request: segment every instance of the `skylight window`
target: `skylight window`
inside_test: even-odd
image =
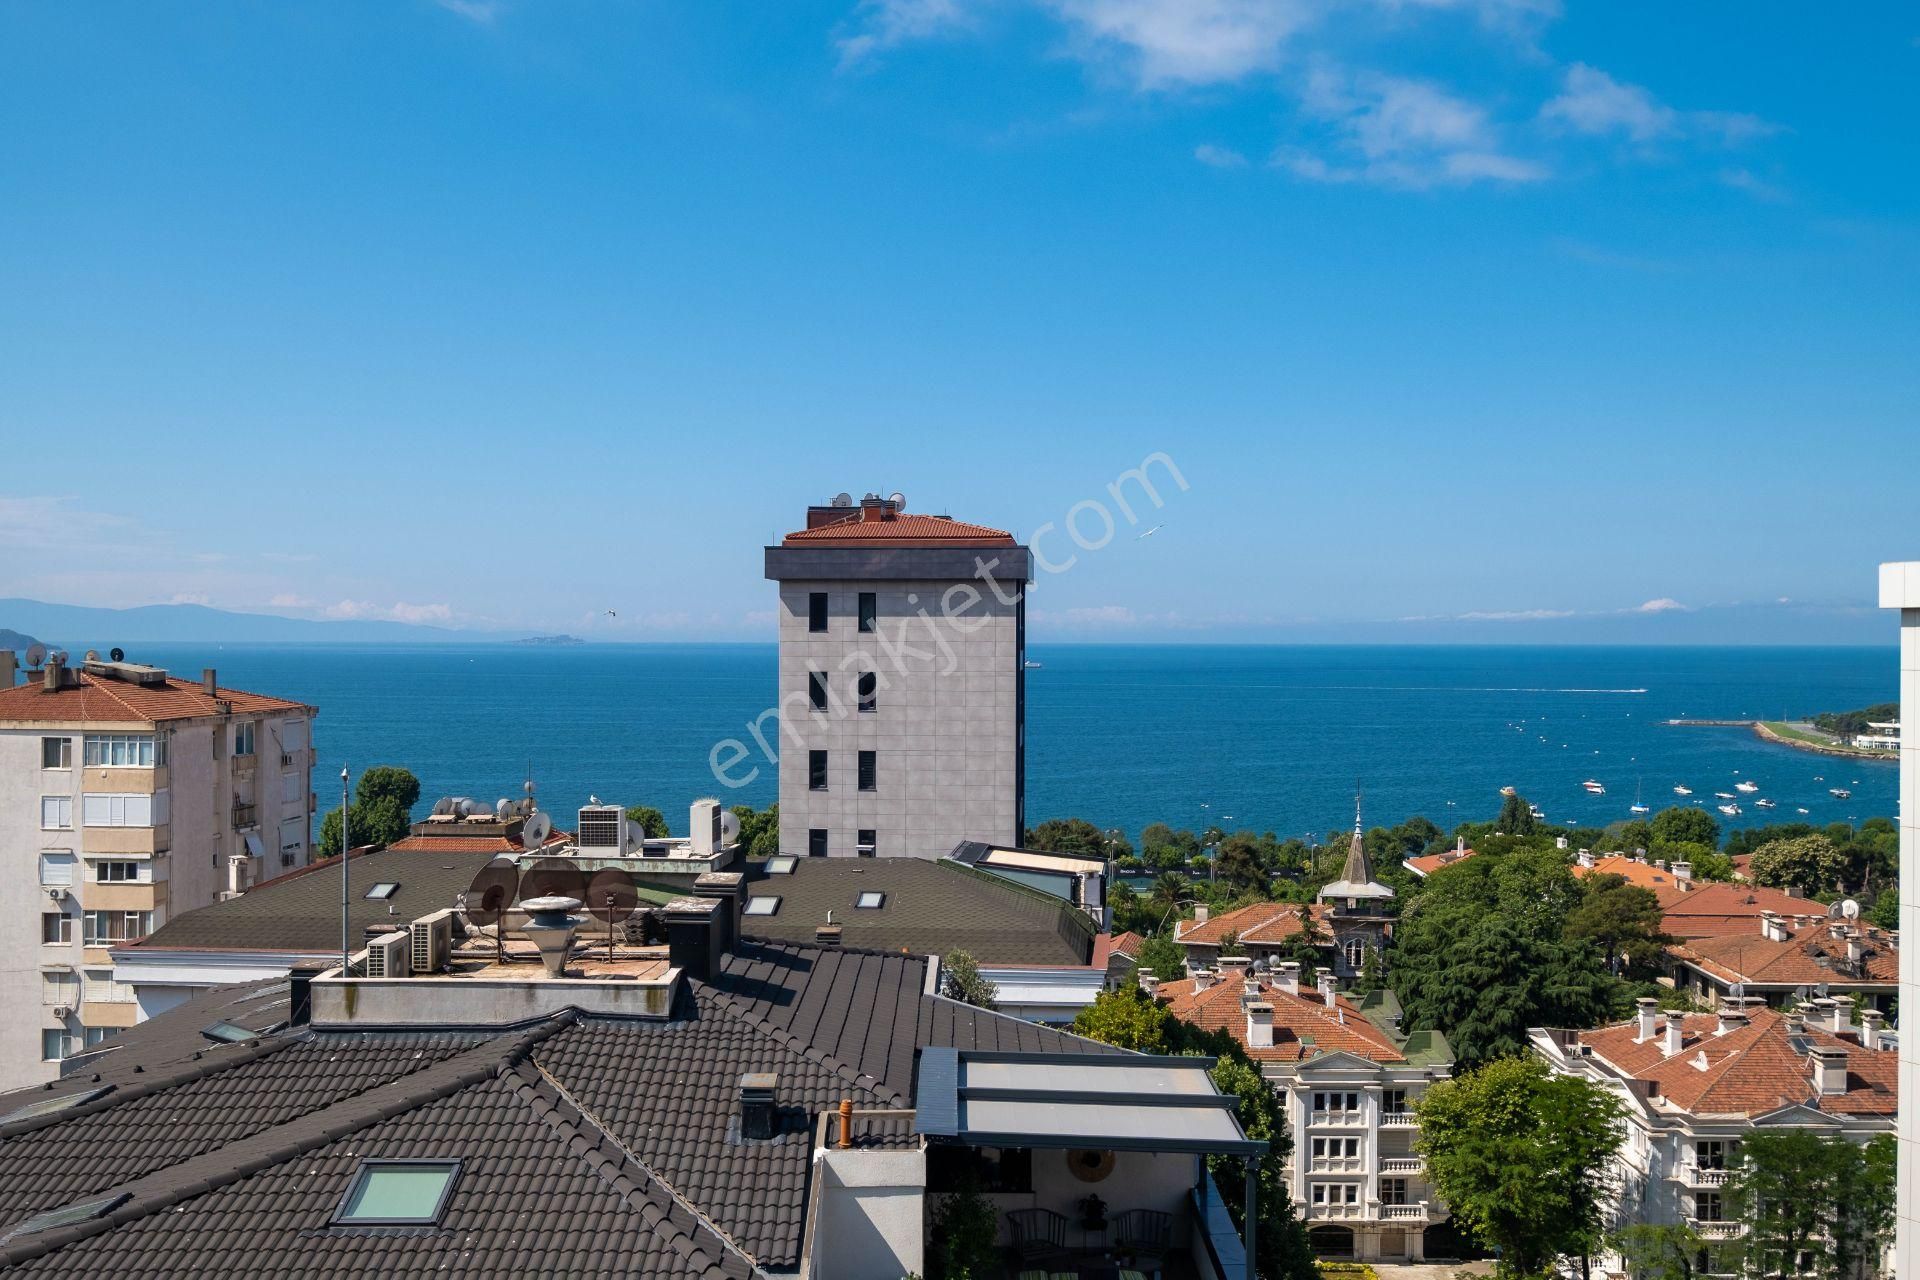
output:
[[[440,1221],[461,1168],[459,1160],[368,1160],[361,1161],[353,1182],[332,1221],[339,1225],[435,1225]]]
[[[113,1086],[107,1085],[87,1090],[32,1102],[0,1115],[0,1125],[54,1114],[96,1099],[112,1091]]]
[[[878,909],[884,906],[886,894],[880,891],[863,891],[856,897],[856,909]]]
[[[220,1043],[241,1043],[259,1038],[260,1033],[223,1019],[203,1028],[201,1033],[205,1038]]]
[[[778,910],[781,898],[777,896],[752,896],[747,902],[742,913],[747,916],[773,916]]]
[[[796,856],[786,855],[769,858],[766,865],[767,873],[771,875],[789,875],[793,873],[797,860]]]
[[[397,891],[399,887],[398,883],[392,882],[380,882],[373,885],[364,895],[365,899],[383,901],[391,898]]]
[[[119,1192],[65,1206],[36,1215],[21,1222],[0,1237],[0,1244],[7,1243],[18,1237],[91,1220],[111,1211],[132,1197],[128,1192]]]

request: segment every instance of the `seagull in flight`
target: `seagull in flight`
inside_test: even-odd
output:
[[[608,617],[618,617],[617,611],[609,609],[605,611]]]
[[[1136,540],[1141,540],[1151,536],[1166,526],[1163,522],[1162,524],[1158,524],[1138,535]]]

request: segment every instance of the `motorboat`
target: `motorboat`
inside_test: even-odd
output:
[[[1584,781],[1580,784],[1588,793],[1596,795],[1601,795],[1605,794],[1605,788],[1603,784],[1596,780],[1590,779]]]
[[[1829,789],[1829,793],[1836,798],[1843,799],[1847,799],[1851,798],[1851,791],[1845,788],[1835,787]]]
[[[1684,785],[1675,785],[1673,789],[1674,794],[1682,796],[1689,796],[1693,794],[1692,789]]]
[[[1738,804],[1724,803],[1716,807],[1722,814],[1728,816],[1737,816],[1742,812]]]
[[[1742,793],[1751,793],[1759,790],[1758,784],[1750,780],[1744,780],[1736,784],[1735,790]]]
[[[1757,807],[1764,809],[1772,809],[1776,807],[1776,802],[1767,798],[1760,798],[1754,802]]]
[[[1737,797],[1732,793],[1721,791],[1714,792],[1716,798],[1727,801],[1735,800]]]

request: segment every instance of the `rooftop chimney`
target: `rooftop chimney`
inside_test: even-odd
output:
[[[1816,1046],[1809,1051],[1813,1072],[1813,1082],[1818,1093],[1822,1096],[1837,1096],[1847,1093],[1847,1076],[1848,1050],[1839,1046]]]
[[[1210,910],[1207,904],[1195,904],[1193,921],[1196,925],[1208,923]]]
[[[693,883],[693,890],[696,897],[713,899],[723,904],[719,918],[720,930],[716,944],[721,953],[730,953],[739,938],[747,890],[744,876],[738,872],[705,872],[696,877]]]
[[[1194,982],[1195,993],[1207,991],[1213,985],[1214,971],[1203,966],[1190,971]]]
[[[555,895],[525,899],[521,904],[529,913],[529,919],[521,928],[522,935],[535,943],[548,976],[554,978],[562,977],[575,935],[581,921],[571,913],[582,905],[578,898]]]
[[[0,649],[0,691],[13,688],[16,682],[17,660],[15,651],[11,649]]]
[[[56,692],[61,688],[63,667],[55,653],[49,653],[44,662],[42,670],[42,687],[44,692]]]
[[[1301,962],[1294,960],[1285,960],[1278,963],[1278,986],[1289,994],[1297,996],[1300,992]]]
[[[1670,1058],[1682,1053],[1684,1045],[1684,1023],[1683,1016],[1677,1013],[1668,1015],[1665,1025],[1665,1038],[1663,1048],[1663,1055]]]
[[[1860,1028],[1860,1042],[1864,1048],[1875,1049],[1880,1048],[1880,1034],[1885,1018],[1884,1012],[1869,1006],[1861,1009],[1859,1014]]]
[[[1862,939],[1856,935],[1850,935],[1846,942],[1846,954],[1848,963],[1857,972],[1863,964],[1864,958],[1864,945]]]
[[[1651,1040],[1655,1037],[1658,1002],[1655,997],[1641,997],[1636,1000],[1637,1025],[1636,1042],[1644,1042]]]
[[[1718,1023],[1715,1034],[1719,1036],[1723,1036],[1744,1028],[1747,1024],[1748,1020],[1744,1002],[1724,998],[1720,1003]]]
[[[718,969],[722,952],[718,944],[724,926],[721,920],[725,905],[716,899],[688,897],[673,900],[664,909],[670,963],[695,979],[709,980]]]
[[[1677,881],[1683,884],[1690,882],[1692,878],[1692,869],[1690,861],[1675,861],[1670,864],[1671,871]]]
[[[838,947],[842,945],[843,926],[836,923],[828,923],[817,926],[815,932],[815,943],[824,947]]]
[[[1329,973],[1322,973],[1318,979],[1318,986],[1319,992],[1326,1006],[1331,1009],[1337,1007],[1337,1000],[1335,988],[1335,976]]]
[[[739,1080],[739,1091],[741,1114],[741,1137],[746,1140],[770,1140],[775,1136],[777,1117],[777,1074],[768,1073],[744,1073]]]
[[[1255,1001],[1247,1006],[1246,1037],[1249,1048],[1271,1048],[1274,1043],[1274,1011],[1271,1003],[1264,1001]]]
[[[1576,864],[1583,868],[1593,868],[1595,860],[1590,849],[1582,848],[1576,852]]]
[[[1156,998],[1161,979],[1150,972],[1140,971],[1137,977],[1137,981],[1142,990],[1152,999]]]
[[[1804,1033],[1805,1025],[1805,1016],[1803,1012],[1797,1009],[1782,1012],[1782,1020],[1785,1031],[1790,1036],[1798,1036]]]
[[[1832,1029],[1836,1034],[1851,1031],[1853,1020],[1852,1016],[1855,999],[1852,995],[1841,994],[1831,997],[1833,1004],[1833,1014]]]
[[[217,696],[217,687],[216,669],[210,667],[203,669],[201,678],[204,693],[209,697]]]
[[[1784,942],[1788,940],[1788,933],[1784,920],[1778,913],[1771,911],[1762,911],[1760,918],[1761,934],[1764,939],[1771,942]]]
[[[1245,956],[1226,956],[1219,959],[1219,967],[1223,972],[1223,977],[1236,975],[1245,978],[1252,964],[1252,958]]]

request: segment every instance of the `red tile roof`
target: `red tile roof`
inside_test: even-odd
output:
[[[1405,859],[1403,864],[1407,869],[1424,878],[1438,870],[1465,860],[1476,855],[1476,851],[1470,848],[1461,849],[1451,848],[1439,852]]]
[[[1140,935],[1131,931],[1126,931],[1111,938],[1110,951],[1131,957],[1137,957],[1144,940]]]
[[[496,835],[411,835],[386,846],[390,852],[446,852],[455,853],[478,852],[517,853],[526,851],[521,838]],[[564,832],[554,831],[541,849],[554,848],[565,844],[570,837]]]
[[[1405,1056],[1390,1038],[1343,996],[1335,995],[1336,1007],[1330,1010],[1318,994],[1292,994],[1273,984],[1256,982],[1257,998],[1269,1002],[1274,1008],[1274,1045],[1270,1048],[1248,1048],[1249,1055],[1259,1061],[1300,1061],[1320,1053],[1344,1051],[1378,1062],[1404,1062]],[[1240,999],[1248,978],[1228,972],[1217,977],[1205,991],[1196,990],[1197,982],[1191,978],[1159,984],[1156,995],[1175,1017],[1204,1029],[1226,1031],[1246,1047],[1246,1014]]]
[[[314,712],[314,708],[301,703],[220,686],[211,698],[199,682],[170,677],[163,686],[143,686],[81,672],[76,685],[48,692],[36,681],[0,691],[0,722],[53,722],[119,724],[147,724],[215,716],[224,712],[217,699],[230,703],[233,713],[259,713]]]
[[[1653,891],[1663,907],[1689,893],[1691,881],[1681,881],[1668,870],[1623,854],[1612,854],[1596,859],[1591,867],[1575,865],[1572,869],[1574,875],[1582,878],[1605,875],[1619,875],[1630,884]]]
[[[1578,1033],[1576,1039],[1592,1047],[1593,1054],[1635,1078],[1651,1082],[1654,1093],[1673,1105],[1697,1114],[1758,1115],[1796,1102],[1835,1114],[1894,1116],[1897,1097],[1897,1056],[1895,1051],[1863,1048],[1856,1035],[1843,1036],[1808,1026],[1801,1031],[1804,1045],[1811,1047],[1842,1047],[1848,1051],[1847,1093],[1821,1097],[1815,1089],[1809,1055],[1794,1049],[1786,1020],[1780,1012],[1763,1006],[1748,1006],[1746,1026],[1716,1036],[1719,1019],[1714,1014],[1684,1015],[1682,1051],[1670,1057],[1664,1054],[1664,1025],[1648,1041],[1636,1042],[1636,1021]]]
[[[1302,913],[1318,924],[1325,921],[1329,908],[1322,904],[1302,904],[1261,902],[1213,916],[1205,922],[1184,921],[1176,924],[1175,939],[1182,944],[1219,946],[1230,934],[1243,944],[1278,944],[1302,932]]]
[[[1849,970],[1847,940],[1832,936],[1825,916],[1797,931],[1790,928],[1787,941],[1774,941],[1763,937],[1756,919],[1751,932],[1694,938],[1669,949],[1675,957],[1692,963],[1722,982],[1741,982],[1768,985],[1814,986],[1823,982],[1835,987],[1892,985],[1899,983],[1898,948],[1893,936],[1871,927],[1857,929],[1864,949],[1859,973]]]
[[[902,513],[876,519],[863,519],[860,509],[854,508],[846,518],[827,524],[787,534],[782,541],[786,546],[810,546],[846,544],[865,546],[1015,546],[1017,542],[1010,533],[941,516]]]
[[[1701,885],[1689,893],[1662,903],[1665,929],[1670,935],[1681,938],[1696,938],[1733,933],[1759,936],[1759,917],[1763,911],[1773,911],[1789,917],[1798,914],[1823,914],[1825,909],[1821,904],[1774,889],[1732,882],[1709,882]]]

